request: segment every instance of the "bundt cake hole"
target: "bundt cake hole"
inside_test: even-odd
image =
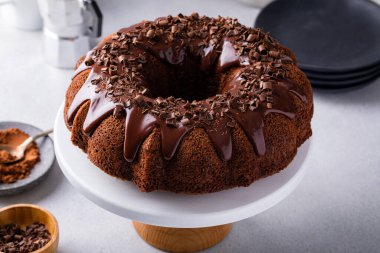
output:
[[[220,87],[221,75],[215,73],[202,70],[199,62],[192,59],[182,62],[184,63],[178,65],[166,64],[164,68],[150,69],[145,69],[144,74],[146,82],[146,87],[149,91],[148,96],[152,98],[162,97],[164,98],[172,96],[175,98],[180,98],[191,101],[196,100],[202,100],[216,95]]]

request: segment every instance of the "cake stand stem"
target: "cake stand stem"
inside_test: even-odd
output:
[[[135,221],[134,220],[133,224],[136,231],[143,240],[154,247],[165,251],[178,253],[183,252],[197,252],[211,247],[222,241],[230,232],[232,224],[228,224],[210,227],[194,228],[179,228],[163,227],[145,224]]]

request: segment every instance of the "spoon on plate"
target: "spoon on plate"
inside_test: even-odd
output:
[[[18,161],[24,158],[25,151],[29,144],[41,137],[43,137],[53,132],[53,129],[49,129],[47,130],[42,132],[36,135],[32,136],[31,136],[24,141],[24,142],[17,146],[10,145],[4,144],[0,144],[0,151],[4,151],[9,153],[11,159],[7,159],[6,161],[1,161],[0,159],[0,163],[6,164],[9,163],[13,163]]]

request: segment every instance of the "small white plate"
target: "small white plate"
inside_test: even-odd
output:
[[[70,182],[85,196],[104,209],[129,219],[152,225],[183,228],[205,227],[231,223],[253,216],[268,209],[281,201],[293,191],[302,179],[305,169],[302,165],[309,150],[310,140],[304,143],[298,150],[298,154],[288,167],[280,173],[258,181],[247,187],[236,188],[215,193],[196,195],[187,195],[161,191],[148,193],[140,192],[134,184],[117,179],[108,175],[94,165],[88,160],[87,155],[71,143],[69,130],[65,127],[63,112],[63,106],[61,106],[56,118],[54,135],[57,160],[63,172]]]
[[[40,155],[40,160],[31,171],[30,175],[23,179],[19,180],[14,183],[8,184],[0,184],[0,196],[16,194],[26,190],[38,184],[43,180],[54,163],[55,157],[54,153],[53,142],[50,137],[47,136],[36,140],[36,143],[39,149]],[[23,131],[32,136],[42,132],[42,130],[32,125],[24,123],[18,122],[0,122],[0,130],[11,128],[17,128]]]

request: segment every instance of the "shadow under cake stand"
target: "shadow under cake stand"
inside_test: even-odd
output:
[[[253,216],[266,210],[275,205],[288,196],[296,187],[303,177],[305,170],[304,162],[310,146],[311,140],[306,141],[299,149],[296,156],[286,169],[272,176],[260,180],[247,187],[235,188],[215,193],[198,195],[187,195],[161,191],[148,193],[140,192],[134,184],[117,179],[106,174],[90,162],[86,154],[73,145],[70,140],[70,133],[65,126],[62,105],[56,118],[54,135],[56,156],[59,164],[65,176],[83,195],[104,209],[133,221],[134,228],[143,240],[157,248],[172,252],[196,252],[210,247],[220,242],[228,235],[233,223]]]

